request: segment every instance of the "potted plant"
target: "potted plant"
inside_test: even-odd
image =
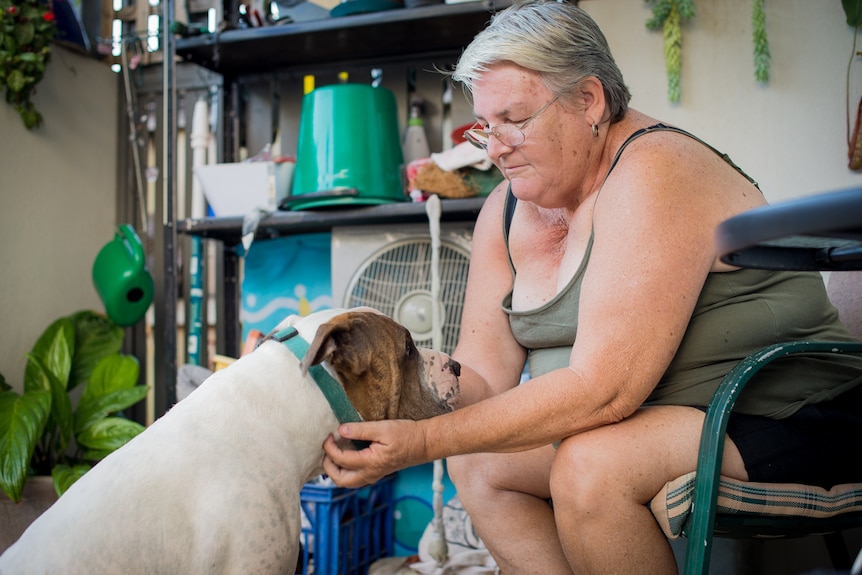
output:
[[[142,425],[122,416],[121,412],[142,400],[147,395],[147,386],[137,384],[140,366],[134,357],[120,353],[124,332],[107,317],[92,311],[80,311],[52,323],[39,338],[28,355],[24,378],[24,393],[20,395],[12,390],[0,374],[0,489],[14,502],[19,502],[26,479],[32,475],[52,475],[56,492],[59,496],[94,464],[127,442],[144,429]]]
[[[31,129],[41,125],[42,117],[31,100],[37,85],[42,80],[51,52],[51,43],[57,32],[55,17],[50,0],[0,0],[0,86],[5,92],[5,99],[18,112],[27,128]]]

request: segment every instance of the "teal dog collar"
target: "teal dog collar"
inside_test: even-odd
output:
[[[320,365],[309,366],[309,372],[323,394],[340,423],[360,422],[362,419],[350,401],[341,385]],[[298,333],[297,329],[291,326],[273,333],[269,338],[286,346],[298,359],[302,360],[311,346]],[[369,446],[371,442],[354,440],[353,443],[358,451]]]

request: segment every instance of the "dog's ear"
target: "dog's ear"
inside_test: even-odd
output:
[[[303,375],[305,375],[310,367],[321,363],[331,356],[335,351],[337,347],[334,337],[334,333],[339,330],[341,324],[335,321],[331,321],[320,325],[308,350],[300,363],[300,368]]]

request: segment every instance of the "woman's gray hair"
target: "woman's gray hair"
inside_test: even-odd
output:
[[[510,62],[529,70],[540,73],[546,86],[555,94],[573,94],[582,80],[590,76],[596,77],[602,83],[609,110],[611,123],[618,121],[626,114],[631,95],[613,58],[604,35],[591,17],[584,11],[573,4],[551,0],[536,0],[517,3],[494,16],[488,26],[476,36],[463,53],[451,74],[453,80],[461,83],[466,91],[472,93],[473,82],[492,65],[503,62]]]

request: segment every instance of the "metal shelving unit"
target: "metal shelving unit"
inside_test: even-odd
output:
[[[177,56],[226,76],[233,76],[269,72],[280,69],[313,69],[317,66],[333,63],[343,64],[370,61],[402,61],[443,54],[458,54],[487,23],[493,13],[512,4],[511,0],[441,4],[330,18],[321,20],[264,27],[232,30],[177,40]]]
[[[404,202],[346,209],[318,211],[279,211],[266,216],[259,223],[256,234],[257,239],[273,238],[287,235],[328,231],[336,226],[357,225],[377,225],[395,222],[402,223],[418,223],[427,221],[424,204],[420,203]],[[226,247],[233,247],[241,242],[242,217],[222,217],[220,218],[188,219],[178,221],[178,231],[182,233],[222,241]],[[441,221],[457,221],[474,220],[477,216],[485,198],[476,197],[465,199],[445,199],[441,202],[442,208]]]
[[[225,104],[222,140],[224,144],[223,162],[236,161],[238,80],[246,76],[280,71],[313,72],[324,68],[351,64],[403,62],[429,57],[456,56],[487,23],[494,12],[510,6],[513,0],[487,0],[479,2],[434,5],[331,18],[310,22],[231,30],[193,37],[177,39],[175,51],[178,58],[214,71],[222,76]],[[177,233],[197,236],[223,242],[218,334],[220,353],[237,354],[241,346],[239,327],[239,257],[235,248],[241,241],[242,217],[177,221]],[[293,234],[326,231],[337,225],[370,225],[427,221],[423,205],[404,202],[371,207],[303,212],[276,212],[262,219],[258,227],[257,238],[271,238]],[[442,220],[475,220],[484,199],[444,200]]]

